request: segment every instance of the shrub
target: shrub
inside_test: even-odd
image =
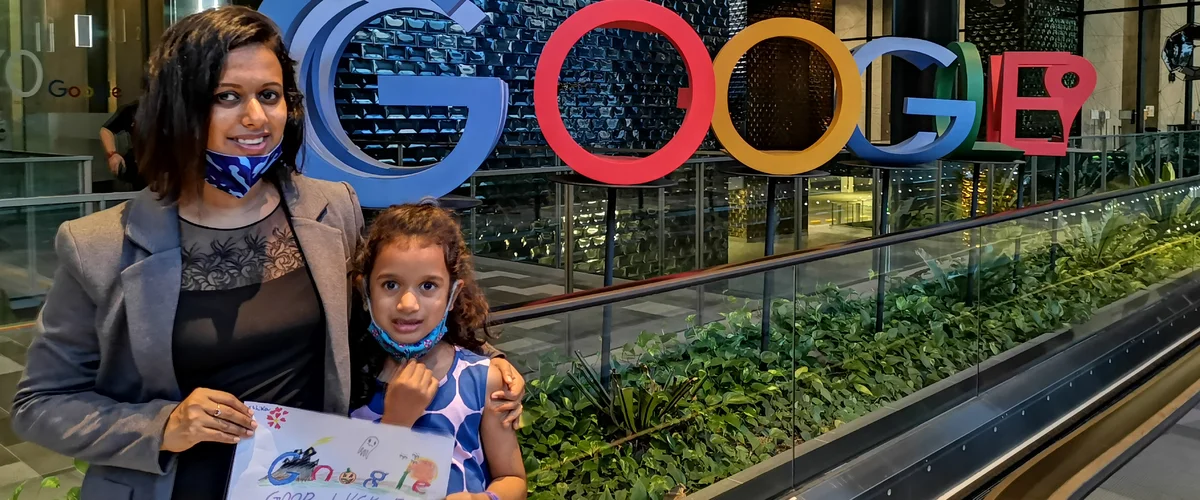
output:
[[[695,491],[1045,333],[1087,320],[1098,309],[1200,263],[1196,236],[1185,225],[1195,221],[1191,195],[1170,202],[1178,207],[1131,216],[1115,203],[1105,208],[1098,218],[1075,227],[1058,227],[1058,244],[1051,244],[1049,234],[1024,234],[1017,226],[983,229],[991,244],[981,246],[977,258],[940,261],[920,252],[929,269],[920,275],[888,279],[884,328],[875,330],[875,297],[830,285],[811,293],[769,303],[771,351],[759,352],[761,325],[749,305],[724,315],[721,321],[692,326],[681,333],[645,333],[614,356],[614,390],[652,397],[682,381],[696,381],[695,397],[652,408],[638,426],[611,417],[613,404],[595,396],[599,387],[565,371],[574,366],[555,354],[542,359],[530,384],[525,416],[530,424],[520,429],[531,499],[592,498],[622,500],[659,499],[679,487]],[[1023,249],[1018,260],[1015,242],[1019,240]]]

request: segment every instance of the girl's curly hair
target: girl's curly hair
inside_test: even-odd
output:
[[[369,228],[366,241],[361,244],[352,264],[351,277],[360,308],[353,312],[351,322],[351,361],[361,382],[355,383],[352,399],[356,403],[364,403],[362,399],[369,398],[374,389],[375,377],[382,369],[388,355],[368,332],[370,318],[366,310],[366,301],[362,294],[378,256],[385,247],[392,244],[440,246],[443,250],[444,261],[452,282],[462,280],[452,309],[447,320],[447,331],[443,341],[469,350],[478,351],[492,338],[487,326],[489,307],[482,291],[475,281],[471,254],[462,235],[461,227],[450,212],[439,207],[433,201],[393,206],[377,214]]]

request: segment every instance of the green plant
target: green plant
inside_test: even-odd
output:
[[[1200,221],[1200,205],[1197,201],[1193,189],[1182,189],[1172,192],[1157,193],[1147,198],[1146,216],[1152,221],[1151,229],[1153,229],[1158,237],[1164,237],[1176,228],[1187,227]]]
[[[1102,209],[1099,224],[1095,229],[1087,216],[1080,217],[1080,233],[1077,237],[1080,244],[1075,246],[1078,251],[1072,254],[1085,265],[1094,264],[1100,268],[1125,259],[1144,250],[1155,242],[1157,235],[1149,231],[1148,221],[1143,214],[1136,221],[1121,213],[1114,205],[1110,204]]]
[[[569,376],[580,388],[585,398],[623,432],[625,437],[634,436],[668,420],[682,402],[693,397],[704,376],[678,379],[674,377],[665,387],[660,387],[651,377],[647,376],[649,387],[631,386],[622,386],[620,374],[612,377],[610,390],[604,387],[599,377],[586,361],[580,352],[576,351],[578,369],[570,372]],[[575,375],[582,371],[583,377]]]
[[[1152,163],[1148,162],[1144,164],[1137,164],[1132,170],[1132,184],[1136,187],[1148,186],[1155,183],[1155,174],[1152,170]],[[1174,167],[1172,163],[1168,161],[1162,164],[1161,170],[1158,174],[1162,177],[1156,182],[1167,182],[1175,180],[1176,176]]]
[[[901,231],[931,225],[936,222],[936,214],[935,207],[931,207],[927,206],[914,208],[916,198],[906,198],[902,202],[891,214],[895,219],[895,227],[897,231]],[[935,204],[939,200],[934,200]]]
[[[57,489],[61,488],[61,482],[58,477],[53,476],[40,479],[38,485],[39,490],[53,489]],[[18,485],[14,490],[11,496],[11,500],[20,500],[29,481],[25,481]],[[68,489],[64,498],[67,500],[80,500],[80,487],[73,487]],[[81,474],[86,474],[88,467],[88,463],[78,460],[74,460],[74,468]]]
[[[657,419],[630,419],[619,403],[605,403],[593,374],[561,356],[546,356],[530,381],[526,425],[520,431],[532,499],[568,498],[657,499],[676,488],[698,490],[945,378],[1046,333],[1087,320],[1097,309],[1200,263],[1200,248],[1193,227],[1179,227],[1196,212],[1194,201],[1176,203],[1163,196],[1161,219],[1173,222],[1161,230],[1153,208],[1137,207],[1149,214],[1132,216],[1116,207],[1075,227],[1059,226],[1056,245],[1047,231],[1025,234],[1019,224],[980,233],[986,243],[971,260],[966,253],[938,260],[921,250],[926,272],[887,278],[883,329],[875,330],[876,295],[827,284],[810,293],[769,302],[770,351],[760,352],[760,314],[748,306],[724,313],[718,321],[692,325],[681,333],[644,334],[614,355],[614,376],[636,410],[644,393],[669,401],[682,380],[695,380],[695,397],[682,397],[668,413],[660,402]]]

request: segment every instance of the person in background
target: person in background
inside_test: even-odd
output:
[[[135,100],[119,107],[100,129],[99,136],[106,154],[106,161],[109,169],[118,180],[131,184],[135,190],[140,190],[146,187],[146,183],[139,174],[133,152],[132,140],[134,136],[135,120],[139,101]],[[130,147],[123,152],[118,151],[117,138],[121,134],[125,134],[129,139]]]
[[[304,136],[304,109],[293,62],[275,25],[262,14],[244,7],[222,7],[191,15],[170,26],[150,59],[147,89],[135,114],[138,169],[150,186],[124,204],[61,224],[54,243],[59,267],[44,302],[12,407],[11,428],[24,439],[90,464],[82,485],[81,498],[103,500],[218,500],[224,498],[236,442],[253,437],[257,426],[245,400],[347,416],[350,409],[351,377],[348,317],[352,307],[347,271],[359,243],[365,218],[350,185],[301,176],[297,160]],[[513,382],[498,394],[514,412],[519,410],[524,381],[506,360],[491,360]]]

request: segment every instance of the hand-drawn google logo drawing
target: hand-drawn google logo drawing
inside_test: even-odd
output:
[[[283,32],[291,54],[299,63],[300,86],[306,97],[306,149],[304,169],[307,175],[328,180],[347,181],[354,185],[363,206],[376,208],[407,201],[414,201],[428,195],[439,196],[451,192],[469,178],[492,152],[499,140],[507,117],[509,91],[506,82],[498,78],[443,76],[379,76],[377,104],[398,106],[460,106],[469,108],[468,119],[457,146],[439,163],[423,167],[408,168],[386,165],[370,157],[354,144],[342,128],[334,100],[334,86],[338,62],[354,34],[365,23],[391,10],[407,8],[422,9],[445,15],[469,32],[478,27],[487,15],[469,0],[265,0],[258,9],[277,23]]]

